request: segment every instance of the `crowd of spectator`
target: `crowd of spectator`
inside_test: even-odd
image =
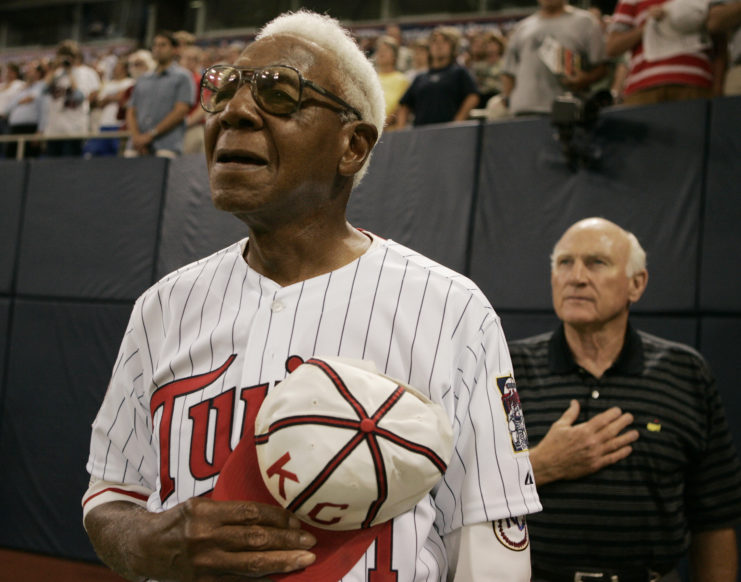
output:
[[[24,157],[82,156],[87,157],[152,154],[167,156],[202,152],[204,114],[198,103],[198,91],[202,69],[213,64],[233,61],[247,44],[239,41],[212,47],[199,47],[193,34],[183,31],[172,33],[161,31],[156,34],[149,49],[106,50],[97,54],[71,40],[61,42],[51,55],[31,57],[22,61],[6,61],[0,70],[0,134],[37,135],[44,139],[24,141]],[[177,76],[176,94],[166,112],[158,111],[164,104],[162,90],[167,91],[168,83],[162,80]],[[0,145],[0,157],[16,158],[18,144],[14,140]],[[156,140],[152,132],[175,106],[179,99],[184,103],[175,116],[162,125]],[[130,138],[83,137],[108,132],[126,132],[131,134]],[[158,92],[154,98],[147,90]]]
[[[570,6],[566,0],[538,0],[538,11],[504,28],[496,24],[477,24],[467,27],[439,26],[430,31],[406,34],[394,23],[375,34],[361,34],[357,41],[375,64],[385,92],[388,130],[469,119],[473,111],[490,119],[550,114],[553,100],[568,93],[586,98],[599,92],[608,95],[611,103],[628,105],[741,94],[741,0],[664,0],[648,4],[619,0],[613,15],[603,15],[596,7],[585,10]],[[201,72],[212,64],[234,62],[249,40],[201,47],[191,32],[157,33],[150,49],[113,51],[97,55],[84,52],[74,41],[63,41],[52,56],[4,63],[0,80],[0,134],[42,134],[45,139],[25,144],[25,157],[72,155],[96,156],[153,154],[170,156],[202,152],[204,113],[198,104]],[[122,143],[117,139],[81,136],[126,131],[131,136]],[[3,144],[6,157],[16,156],[16,143]]]

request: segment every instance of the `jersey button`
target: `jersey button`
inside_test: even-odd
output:
[[[600,395],[599,391],[595,389],[595,390],[592,391],[591,396],[592,398],[596,400],[599,399]]]
[[[275,313],[279,312],[283,310],[285,306],[284,305],[281,301],[277,300],[275,300],[271,305],[271,311]]]

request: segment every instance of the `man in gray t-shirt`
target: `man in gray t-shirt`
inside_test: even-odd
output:
[[[508,43],[502,73],[503,95],[512,114],[550,114],[553,100],[567,92],[578,93],[584,91],[606,74],[604,36],[596,18],[587,11],[568,6],[565,0],[539,0],[539,10],[519,23]]]
[[[142,76],[137,81],[126,116],[127,126],[132,135],[126,151],[127,157],[152,154],[168,157],[174,157],[182,152],[185,130],[185,119],[195,101],[195,84],[190,73],[174,61],[177,41],[170,32],[158,32],[153,40],[152,52],[157,64],[155,71]]]

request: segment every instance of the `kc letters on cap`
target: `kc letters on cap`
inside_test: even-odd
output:
[[[452,425],[442,408],[415,390],[377,372],[370,363],[338,358],[312,358],[299,366],[268,393],[255,419],[255,442],[259,467],[263,481],[275,500],[305,522],[319,528],[338,530],[366,528],[387,521],[412,508],[441,479],[452,454]]]

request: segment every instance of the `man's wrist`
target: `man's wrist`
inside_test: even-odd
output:
[[[153,139],[155,139],[159,134],[159,133],[156,128],[152,128],[147,134]]]
[[[558,479],[553,475],[552,468],[548,466],[547,462],[543,463],[539,456],[539,452],[536,446],[529,449],[529,456],[535,481],[538,486],[546,484]]]

